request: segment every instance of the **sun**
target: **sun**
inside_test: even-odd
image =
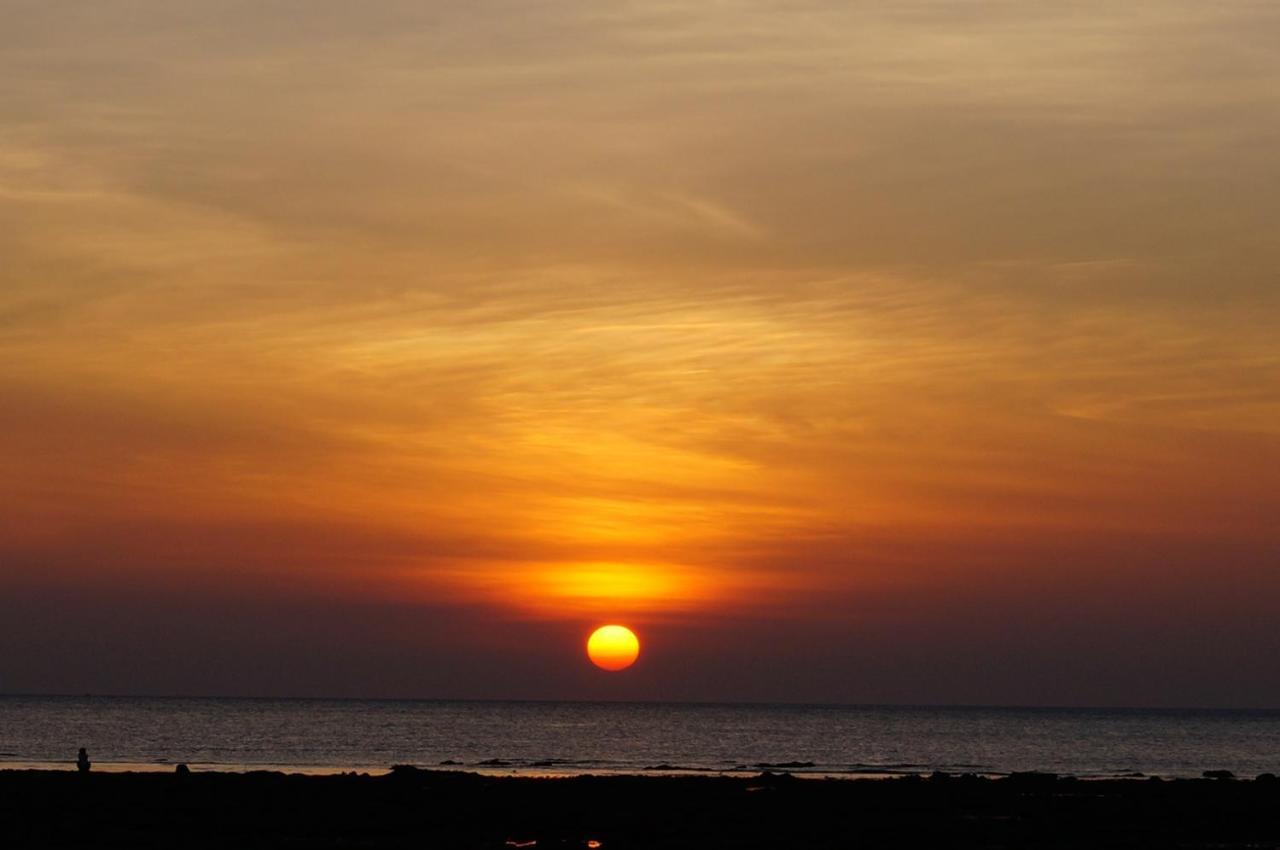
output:
[[[637,659],[640,647],[639,641],[633,630],[621,625],[606,625],[598,628],[592,633],[587,643],[587,655],[596,666],[608,671],[619,671],[630,667]]]

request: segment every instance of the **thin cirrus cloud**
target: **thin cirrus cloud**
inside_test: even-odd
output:
[[[211,593],[316,594],[375,604],[451,605],[455,614],[553,625],[623,613],[720,647],[696,619],[793,624],[795,645],[879,629],[879,612],[916,610],[948,620],[948,593],[1013,612],[1019,601],[1062,614],[1086,575],[1141,607],[1157,604],[1136,590],[1161,559],[1179,564],[1160,604],[1170,611],[1217,583],[1254,588],[1274,537],[1280,354],[1274,339],[1277,194],[1275,12],[1266,6],[950,4],[587,4],[538,4],[20,4],[0,38],[0,425],[7,501],[0,542],[14,587],[50,581],[160,589],[176,576]],[[493,686],[458,674],[456,691],[491,694]]]

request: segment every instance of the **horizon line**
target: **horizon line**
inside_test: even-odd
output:
[[[1194,712],[1280,713],[1280,706],[1239,706],[1097,705],[967,703],[908,703],[721,700],[521,698],[471,697],[430,697],[274,695],[243,695],[91,693],[27,693],[0,691],[0,698],[85,699],[226,700],[258,701],[343,702],[491,703],[678,706],[703,707],[863,709],[899,709],[1134,712]]]

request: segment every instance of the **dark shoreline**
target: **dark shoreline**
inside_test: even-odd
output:
[[[769,847],[1223,847],[1280,848],[1280,779],[1076,779],[1029,773],[996,780],[972,776],[907,777],[895,779],[801,779],[768,772],[751,777],[585,776],[550,779],[495,776],[405,768],[388,775],[308,775],[271,772],[229,773],[77,773],[68,771],[0,770],[0,847],[304,847],[587,848],[593,840],[602,848]]]

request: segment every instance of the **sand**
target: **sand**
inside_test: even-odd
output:
[[[781,773],[747,777],[642,777],[506,778],[457,772],[398,769],[387,775],[298,775],[266,772],[165,774],[56,771],[0,771],[0,847],[230,847],[622,848],[1031,847],[1280,847],[1280,780],[1080,780],[1032,774],[1000,779],[944,777],[873,780],[798,779]]]

